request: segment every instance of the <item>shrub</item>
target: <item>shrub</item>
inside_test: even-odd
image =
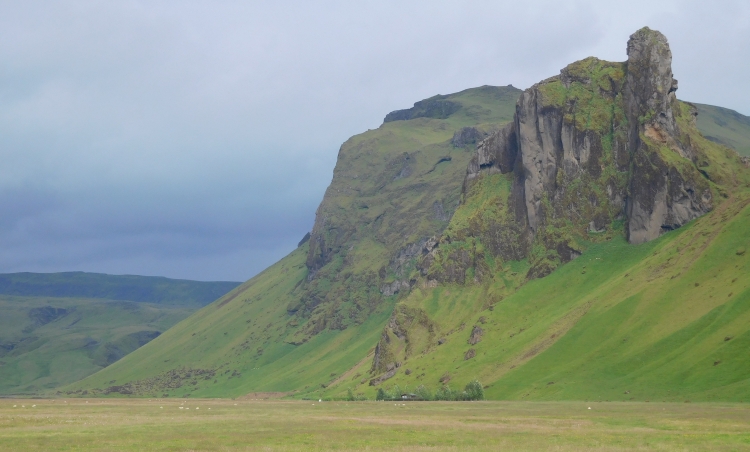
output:
[[[434,400],[451,401],[460,400],[457,392],[452,390],[449,386],[443,386],[435,392]]]
[[[400,385],[395,384],[388,393],[390,397],[389,398],[388,400],[392,400],[393,401],[397,400],[401,400],[401,395],[404,391],[398,386]]]
[[[428,401],[433,400],[433,397],[430,391],[423,385],[421,385],[416,388],[415,393],[420,400]]]
[[[484,389],[481,383],[476,380],[474,380],[467,384],[464,391],[466,395],[466,400],[484,400],[485,396],[484,393]]]

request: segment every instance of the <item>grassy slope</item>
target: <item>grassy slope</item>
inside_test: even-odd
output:
[[[81,379],[103,368],[142,345],[181,320],[241,284],[229,282],[203,282],[131,275],[112,275],[78,272],[60,273],[22,273],[0,274],[0,394],[29,394],[52,389]]]
[[[702,104],[695,104],[699,112],[697,123],[699,129],[707,138],[735,149],[742,155],[746,156],[750,156],[750,117],[742,115],[732,110],[720,107]]]
[[[351,306],[343,330],[329,328],[316,335],[306,333],[310,320],[299,315],[291,316],[286,309],[298,302],[307,276],[306,260],[307,243],[236,290],[182,322],[157,339],[107,369],[71,386],[67,390],[106,389],[114,379],[116,386],[138,381],[136,393],[205,396],[234,396],[258,390],[310,392],[336,379],[340,373],[366,359],[391,311],[396,297],[381,297],[375,287],[376,297],[356,296],[355,290],[372,290],[347,281],[351,275],[377,274],[379,268],[386,265],[400,246],[439,233],[448,223],[435,218],[433,204],[437,199],[449,214],[458,202],[462,182],[473,148],[454,148],[449,141],[460,127],[473,126],[490,129],[511,120],[519,91],[513,88],[481,87],[450,95],[448,99],[461,103],[462,109],[445,119],[420,118],[383,124],[380,128],[352,137],[342,146],[332,182],[326,193],[324,202],[333,221],[341,221],[343,231],[353,224],[355,233],[345,245],[345,252],[333,259],[310,285],[323,297],[327,294],[340,294],[345,303],[367,303],[366,308]],[[183,372],[178,375],[168,373],[174,369],[199,369],[216,377],[199,381]],[[406,151],[410,154],[412,169],[409,177],[394,177],[401,170],[401,158]],[[334,299],[336,309],[346,313],[348,308]],[[369,313],[363,319],[356,315],[363,312]]]
[[[750,249],[746,226],[750,220],[749,195],[743,194],[716,211],[688,226],[645,245],[633,246],[620,239],[591,246],[582,256],[543,279],[533,281],[489,309],[483,309],[493,288],[451,286],[419,291],[410,302],[425,308],[448,340],[444,345],[405,360],[403,366],[412,370],[410,377],[402,373],[388,382],[413,388],[422,383],[436,390],[439,378],[449,372],[452,386],[461,387],[475,377],[487,385],[487,397],[503,399],[673,400],[750,400],[750,363],[745,355],[750,342],[750,255],[736,255],[742,248]],[[475,323],[485,329],[482,341],[472,347],[466,342]],[[464,353],[470,348],[476,349],[477,357],[464,361]],[[330,395],[342,395],[331,388]],[[352,380],[343,385],[356,386]],[[477,322],[484,315],[485,324]]]
[[[0,390],[0,394],[26,394],[40,392],[79,380],[93,373],[136,348],[155,334],[165,330],[194,312],[192,307],[165,306],[131,302],[90,299],[0,296]],[[64,309],[67,313],[58,318],[50,317],[48,322],[29,316],[34,309]]]
[[[487,395],[493,398],[577,399],[584,398],[679,398],[740,400],[740,393],[714,383],[713,370],[728,371],[728,379],[737,379],[745,369],[736,352],[745,330],[740,330],[726,343],[718,325],[713,337],[703,328],[702,354],[679,353],[673,335],[685,334],[715,307],[747,303],[747,293],[738,291],[725,299],[711,298],[713,286],[705,283],[688,291],[690,307],[684,310],[685,282],[694,283],[687,274],[674,280],[668,270],[678,262],[694,273],[716,265],[741,265],[732,259],[745,237],[741,225],[747,223],[747,209],[739,211],[747,196],[739,192],[721,208],[685,228],[669,234],[652,243],[634,247],[620,239],[590,246],[583,256],[544,279],[530,283],[513,295],[529,265],[525,262],[510,263],[490,286],[453,286],[417,289],[405,304],[426,310],[448,342],[438,348],[423,330],[414,334],[423,351],[408,357],[403,367],[414,371],[407,377],[403,371],[387,383],[413,386],[424,383],[435,390],[439,377],[450,373],[452,386],[461,386],[475,377],[489,385]],[[123,360],[65,389],[75,392],[128,384],[137,395],[237,396],[253,391],[296,391],[296,396],[342,397],[349,387],[373,397],[375,388],[367,386],[373,348],[396,301],[394,296],[378,306],[368,318],[343,330],[326,330],[298,347],[287,343],[299,328],[286,310],[307,275],[305,264],[307,245],[303,246],[222,299],[206,307]],[[394,210],[381,229],[387,237],[404,213],[416,216],[417,225],[431,221],[419,196],[406,196],[411,190],[424,197],[424,185],[461,180],[469,155],[446,144],[455,129],[473,123],[466,115],[441,120],[421,118],[388,123],[375,130],[354,137],[342,146],[333,181],[326,195],[328,203],[339,206],[339,215],[356,217],[361,237],[352,243],[348,257],[353,273],[376,269],[391,256],[387,245],[367,226],[385,210]],[[415,181],[393,180],[377,194],[371,190],[382,166],[406,150],[419,158]],[[474,347],[478,356],[464,362],[469,332],[482,315],[485,338]],[[654,354],[654,372],[637,372],[645,353]],[[736,351],[705,368],[706,357],[725,349]],[[447,153],[453,157],[449,164],[434,164]],[[701,239],[706,241],[705,248],[685,243]],[[737,231],[728,234],[730,224],[739,225]],[[688,376],[673,371],[690,368]],[[441,199],[457,194],[446,190]],[[727,165],[723,156],[714,164]],[[737,276],[741,286],[748,278]],[[722,276],[722,284],[734,279]]]
[[[414,290],[402,305],[428,314],[431,325],[414,323],[407,327],[408,344],[395,352],[394,358],[402,362],[402,371],[386,383],[412,388],[422,384],[435,391],[440,385],[439,378],[450,377],[450,385],[460,388],[475,377],[487,385],[487,397],[503,399],[674,400],[750,400],[750,362],[745,358],[750,339],[750,235],[746,232],[750,219],[750,172],[740,169],[731,151],[695,136],[712,159],[711,173],[722,174],[731,197],[721,201],[713,212],[650,243],[633,247],[620,238],[588,246],[583,255],[543,279],[532,281],[515,291],[528,264],[520,262],[506,264],[485,284],[452,285]],[[323,391],[322,396],[342,397],[348,387],[373,397],[374,389],[351,378]],[[470,197],[451,222],[459,222],[490,192],[485,189]],[[467,343],[474,324],[485,330],[481,342],[473,346]],[[502,191],[503,175],[485,177]],[[432,338],[446,337],[444,345],[425,339],[429,330]],[[477,356],[466,360],[464,356],[471,347]],[[364,363],[357,371],[366,372]]]

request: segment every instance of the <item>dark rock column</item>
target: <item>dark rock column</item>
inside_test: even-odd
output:
[[[671,66],[672,57],[666,37],[659,32],[645,27],[632,35],[628,43],[627,77],[624,100],[628,124],[628,139],[631,152],[631,171],[627,212],[628,223],[627,230],[630,243],[638,244],[653,240],[665,231],[676,228],[691,220],[708,212],[712,206],[710,189],[692,164],[693,154],[690,146],[681,143],[679,129],[675,117],[681,109],[675,96],[677,81],[673,78]],[[678,167],[672,161],[671,152],[675,158],[688,160]]]

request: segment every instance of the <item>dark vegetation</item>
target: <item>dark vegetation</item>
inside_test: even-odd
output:
[[[485,399],[484,389],[480,382],[476,380],[472,380],[465,386],[464,391],[454,390],[448,385],[444,385],[440,387],[433,393],[423,385],[419,385],[412,393],[407,386],[402,388],[397,384],[388,389],[379,388],[376,394],[376,400],[381,401],[401,401],[405,400],[428,401],[476,401]],[[350,389],[348,393],[351,400],[357,400],[352,396],[352,392]]]

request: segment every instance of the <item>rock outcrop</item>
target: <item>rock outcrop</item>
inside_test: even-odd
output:
[[[660,33],[643,28],[632,35],[628,44],[628,70],[624,102],[629,125],[628,144],[631,151],[633,168],[630,179],[630,196],[627,207],[628,227],[628,238],[631,243],[642,243],[658,237],[662,232],[680,227],[687,222],[708,212],[712,207],[712,194],[707,182],[686,159],[695,162],[696,154],[687,137],[683,138],[675,117],[683,114],[681,107],[675,96],[678,84],[671,74],[671,54],[666,38]],[[688,114],[697,114],[693,108]]]
[[[528,257],[533,265],[528,277],[543,277],[561,263],[575,258],[580,252],[579,239],[591,240],[590,234],[607,234],[624,227],[628,240],[635,244],[655,239],[664,232],[677,228],[711,210],[713,197],[709,182],[696,166],[700,150],[693,146],[684,128],[694,127],[695,109],[676,100],[677,81],[672,76],[670,51],[666,38],[659,32],[644,28],[631,35],[628,45],[628,60],[623,63],[607,62],[591,57],[567,66],[559,75],[543,81],[524,91],[517,102],[514,121],[480,142],[468,167],[463,190],[465,200],[473,196],[472,189],[482,175],[506,174],[511,187],[503,208],[504,215],[475,215],[467,228],[440,239],[442,243],[454,241],[456,237],[477,237],[497,256],[509,261]],[[450,252],[458,259],[447,257],[439,268],[451,270],[441,280],[455,283],[474,259],[468,250],[456,251],[455,245]],[[431,266],[436,254],[433,250],[427,264]]]
[[[408,109],[394,111],[388,114],[384,119],[384,123],[402,120],[408,120],[423,117],[430,118],[445,119],[460,109],[461,107],[459,103],[446,99],[449,96],[438,95],[431,98],[416,102],[412,108]]]

